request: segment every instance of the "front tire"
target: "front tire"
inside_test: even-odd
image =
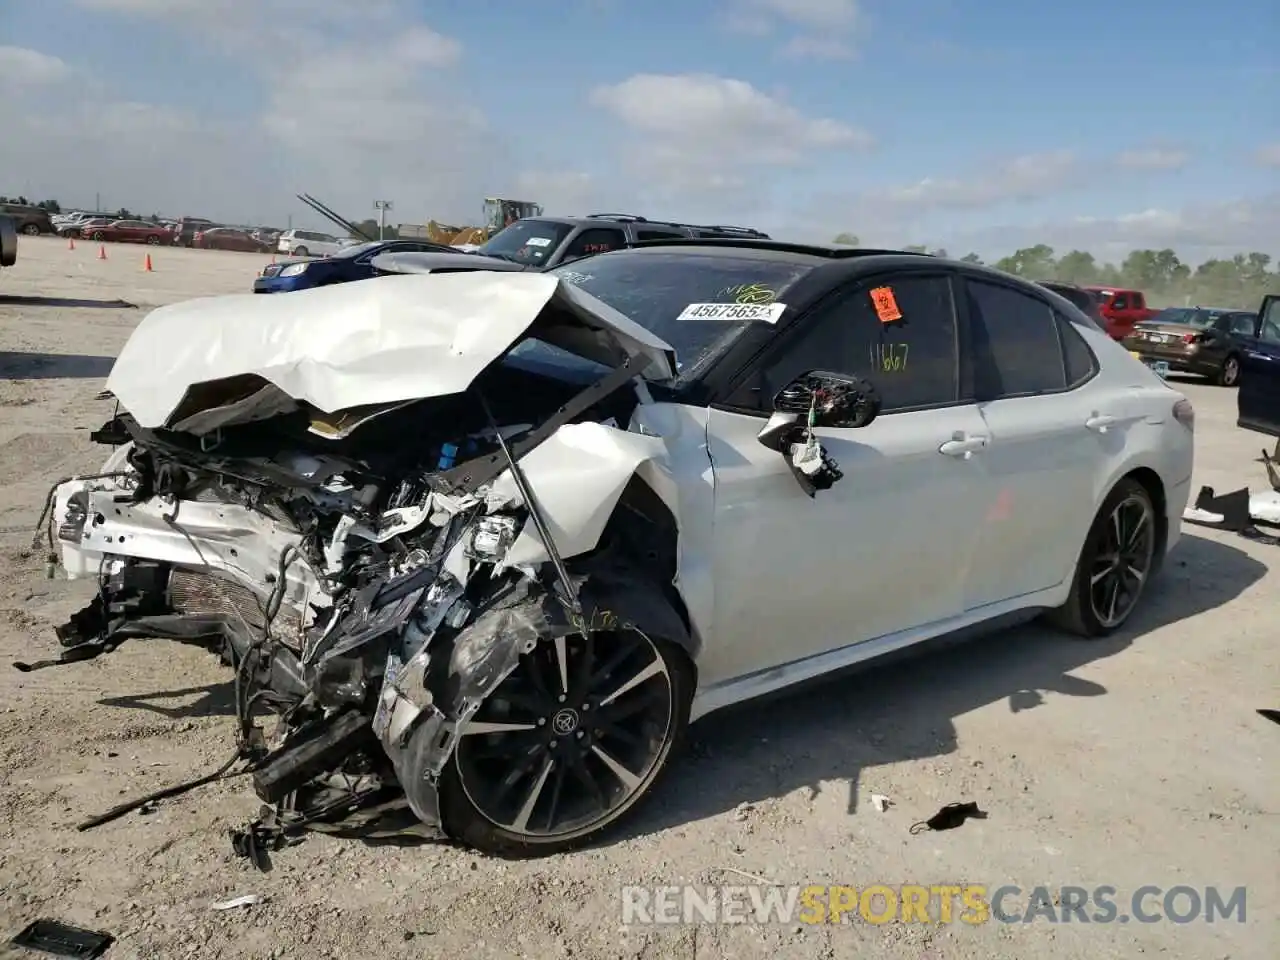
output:
[[[1140,599],[1156,567],[1157,517],[1151,496],[1143,485],[1130,477],[1118,483],[1105,500],[1088,533],[1078,561],[1069,596],[1065,604],[1050,614],[1049,618],[1056,626],[1083,638],[1099,638],[1115,632],[1126,622]]]
[[[1217,378],[1217,381],[1220,386],[1228,387],[1237,386],[1240,374],[1240,361],[1238,357],[1234,355],[1229,355],[1225,360]]]
[[[27,224],[22,229],[22,233],[23,233],[29,236],[37,236],[40,232],[40,227],[36,224]]]
[[[440,811],[448,834],[486,853],[510,858],[548,855],[586,845],[636,807],[651,791],[688,724],[693,672],[683,650],[629,627],[614,630],[540,641],[493,692],[461,731],[455,750],[440,779]]]

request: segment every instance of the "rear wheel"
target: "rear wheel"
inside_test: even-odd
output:
[[[1229,387],[1238,385],[1240,373],[1240,362],[1239,357],[1230,354],[1224,361],[1221,369],[1217,378],[1219,385]]]
[[[1157,536],[1156,513],[1150,494],[1137,480],[1125,478],[1109,494],[1098,513],[1083,546],[1067,602],[1050,615],[1051,621],[1069,632],[1088,638],[1106,636],[1121,627],[1135,608],[1155,568]]]
[[[36,224],[35,223],[25,225],[22,229],[23,233],[30,236],[37,236],[40,232],[40,227]]]
[[[146,243],[149,245],[159,245],[160,241],[160,237],[156,235],[149,235],[146,239]]]
[[[307,248],[303,246],[299,246],[292,251],[292,255],[297,256],[307,256],[309,252]]]
[[[447,832],[473,847],[502,856],[544,855],[581,846],[626,814],[650,791],[687,723],[693,675],[682,650],[625,627],[614,631],[542,640],[485,701],[460,733],[459,742],[440,782],[441,813]]]
[[[92,239],[96,241],[104,241],[104,234],[100,231],[95,231],[92,236]]]

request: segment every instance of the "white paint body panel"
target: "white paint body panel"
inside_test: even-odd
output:
[[[364,405],[383,404],[461,393],[484,369],[521,338],[554,297],[559,297],[635,356],[651,361],[656,376],[667,376],[674,367],[670,346],[586,293],[547,274],[481,272],[391,276],[300,291],[287,298],[248,294],[199,299],[157,308],[132,332],[105,385],[144,428],[164,426],[192,386],[242,375],[259,375],[288,397],[330,413]]]

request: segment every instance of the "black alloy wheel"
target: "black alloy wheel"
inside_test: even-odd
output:
[[[1133,478],[1124,478],[1109,494],[1095,518],[1081,551],[1070,593],[1065,604],[1048,615],[1050,619],[1065,630],[1086,638],[1100,637],[1112,633],[1127,621],[1159,565],[1156,551],[1161,541],[1156,512],[1151,495],[1145,487]]]
[[[687,722],[690,672],[682,654],[636,630],[622,629],[542,640],[459,729],[451,770],[455,783],[445,785],[444,806],[447,827],[473,845],[494,853],[547,853],[576,846],[613,823],[645,795],[665,765],[673,745]]]

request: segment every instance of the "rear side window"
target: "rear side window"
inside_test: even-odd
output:
[[[1082,384],[1093,376],[1097,369],[1097,362],[1091,350],[1072,322],[1060,314],[1055,314],[1062,346],[1066,374],[1067,388],[1072,389]]]
[[[610,228],[592,228],[583,230],[570,241],[563,259],[567,260],[618,249],[626,246],[626,238],[621,230]]]
[[[1128,296],[1123,293],[1116,293],[1113,298],[1110,305],[1115,310],[1126,310],[1130,308],[1130,302]]]
[[[665,240],[670,239],[678,239],[685,238],[683,234],[676,232],[649,230],[637,230],[636,235],[637,241]]]
[[[972,342],[975,398],[980,401],[1061,391],[1068,385],[1055,312],[1047,303],[1014,289],[977,280],[966,280]]]

